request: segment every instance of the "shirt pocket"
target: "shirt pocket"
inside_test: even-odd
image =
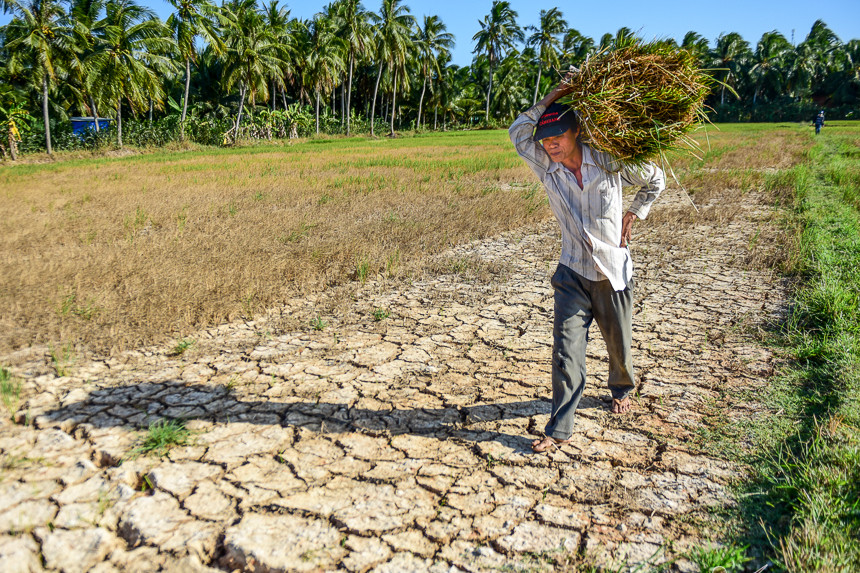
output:
[[[617,204],[620,199],[620,194],[616,192],[616,189],[607,181],[602,181],[598,188],[600,198],[599,205],[599,216],[602,218],[611,218],[617,209]]]

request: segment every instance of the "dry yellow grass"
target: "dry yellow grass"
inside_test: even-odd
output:
[[[41,342],[68,343],[104,350],[180,336],[202,326],[253,314],[286,298],[350,279],[382,274],[395,276],[414,271],[424,256],[465,240],[484,237],[546,217],[542,194],[503,136],[487,132],[389,141],[332,141],[285,147],[145,155],[135,157],[7,167],[0,171],[3,269],[0,303],[0,350]]]
[[[296,146],[166,153],[107,159],[84,159],[0,168],[2,277],[0,287],[0,353],[31,344],[68,345],[101,352],[185,336],[195,329],[263,311],[288,298],[348,280],[377,276],[397,277],[434,269],[427,256],[464,241],[481,238],[550,217],[541,187],[516,155],[504,131],[450,134],[382,141],[344,140],[304,143]],[[720,132],[709,130],[712,152],[703,164],[680,156],[673,164],[699,204],[726,187],[728,177],[747,177],[751,186],[762,169],[782,166],[805,148],[795,131],[750,133],[740,128]],[[690,212],[662,213],[655,208],[655,225],[691,218]]]

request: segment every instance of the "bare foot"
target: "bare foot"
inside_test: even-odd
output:
[[[617,414],[623,414],[629,412],[633,406],[632,402],[628,396],[621,400],[617,399],[613,399],[612,404],[612,413]]]
[[[570,439],[564,440],[559,440],[549,436],[532,441],[532,448],[534,452],[541,453],[550,450],[557,449],[558,446],[566,444],[570,442]]]

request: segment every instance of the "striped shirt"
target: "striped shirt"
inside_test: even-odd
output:
[[[583,188],[579,187],[574,174],[560,163],[553,162],[541,145],[532,139],[535,126],[547,107],[538,104],[520,115],[510,127],[509,133],[518,153],[541,180],[548,194],[550,206],[561,227],[562,247],[560,262],[588,280],[596,281],[608,279],[616,291],[624,290],[633,273],[632,259],[628,247],[620,247],[622,224],[622,184],[639,188],[628,210],[641,219],[645,219],[653,202],[665,187],[664,174],[656,165],[650,163],[640,168],[621,165],[607,155],[582,145],[583,159],[581,169]]]

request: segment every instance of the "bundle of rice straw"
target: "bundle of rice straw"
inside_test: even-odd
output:
[[[594,148],[612,155],[631,166],[656,159],[669,149],[686,148],[695,154],[698,145],[687,134],[706,119],[703,102],[710,89],[712,79],[698,68],[695,56],[687,51],[662,44],[638,42],[612,51],[606,51],[592,57],[566,82],[565,97],[560,101],[574,107],[581,123],[583,140]]]

